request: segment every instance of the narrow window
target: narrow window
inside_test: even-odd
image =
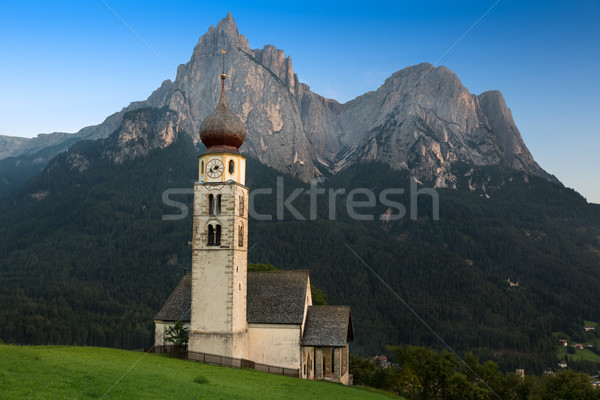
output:
[[[201,169],[200,174],[203,175],[204,173],[204,162],[202,159],[201,164]]]
[[[222,196],[219,194],[218,196],[217,194],[216,207],[216,215],[220,215],[221,213],[221,200]]]
[[[221,243],[221,227],[220,225],[216,225],[216,231],[214,243],[216,245],[220,245]]]
[[[239,198],[239,214],[240,216],[244,216],[245,208],[244,196],[242,195],[240,195]]]
[[[235,168],[235,164],[233,160],[230,160],[229,163],[229,174],[233,174]]]
[[[208,225],[208,236],[207,245],[213,245],[215,244],[214,237],[214,229],[212,225]]]
[[[243,225],[240,225],[238,229],[238,245],[241,247],[245,246],[244,245],[244,234]]]
[[[208,197],[208,214],[210,215],[214,215],[214,196],[211,194],[209,194]]]
[[[335,371],[335,348],[331,348],[331,372],[334,373]]]
[[[239,283],[238,286],[239,290],[241,290],[241,283]]]

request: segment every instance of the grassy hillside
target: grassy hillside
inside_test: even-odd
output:
[[[148,354],[106,348],[45,346],[40,347],[0,345],[0,399],[74,399],[213,399],[314,399],[318,398],[337,399],[383,399],[392,397],[365,389],[348,387],[330,383],[309,381],[263,373],[252,370],[227,368],[169,358],[163,355]]]

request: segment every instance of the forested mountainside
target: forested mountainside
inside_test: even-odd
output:
[[[273,194],[255,197],[255,211],[274,216],[272,221],[251,219],[249,263],[270,263],[282,269],[311,269],[311,282],[326,293],[329,304],[351,304],[356,338],[351,351],[363,355],[381,352],[387,344],[437,345],[436,339],[355,255],[359,256],[438,333],[458,351],[472,350],[486,358],[497,359],[503,369],[513,369],[519,360],[533,373],[555,363],[553,331],[572,333],[580,329],[584,320],[600,321],[600,299],[597,295],[600,279],[600,208],[589,204],[574,191],[531,174],[499,166],[476,167],[460,162],[453,166],[457,189],[439,189],[439,220],[433,220],[431,196],[419,195],[417,219],[411,219],[409,172],[395,170],[385,163],[358,163],[328,177],[321,185],[327,190],[345,188],[345,194],[337,196],[335,219],[330,219],[328,193],[319,197],[317,219],[310,220],[310,196],[302,194],[292,203],[306,220],[298,220],[286,211],[281,221],[276,214],[278,176],[283,178],[285,197],[296,188],[310,188],[308,184],[249,158],[247,169],[249,188],[273,188]],[[196,156],[202,151],[178,128],[176,115],[167,109],[140,109],[127,116],[131,121],[146,120],[143,135],[136,138],[125,124],[107,140],[79,142],[52,160],[42,174],[2,200],[0,220],[0,338],[6,342],[37,344],[85,344],[137,349],[152,344],[153,318],[191,262],[191,216],[180,220],[162,220],[163,215],[179,213],[161,200],[164,191],[171,188],[190,188],[197,177]],[[347,195],[353,188],[367,188],[377,195],[387,188],[405,188],[405,195],[389,196],[407,207],[406,217],[396,220],[389,218],[399,210],[376,200],[376,205],[357,212],[374,215],[372,222],[350,218],[346,206]],[[191,196],[173,194],[171,198],[191,204]],[[124,148],[117,138],[127,136],[134,141]],[[416,188],[430,187],[436,182],[424,180]],[[129,157],[125,148],[137,149],[136,157]],[[520,284],[510,288],[507,279]]]

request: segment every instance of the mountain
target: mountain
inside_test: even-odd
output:
[[[486,165],[502,165],[558,182],[555,178],[546,173],[534,160],[524,143],[501,93],[497,91],[488,91],[478,96],[470,94],[455,74],[445,67],[435,68],[428,64],[420,64],[394,73],[376,92],[368,93],[342,106],[340,120],[340,143],[346,151],[341,159],[338,153],[336,161],[337,169],[355,161],[381,161],[397,169],[407,169],[419,179],[436,179],[436,187],[455,187],[456,177],[451,173],[453,164],[460,162],[481,166]]]
[[[81,129],[78,133],[73,134],[58,132],[47,134],[40,134],[31,139],[27,139],[4,136],[0,136],[0,186],[0,198],[4,197],[30,179],[38,175],[53,157],[66,150],[75,143],[88,139],[92,140],[106,137],[120,126],[126,111],[124,109],[108,117],[102,124]],[[134,110],[144,106],[137,103],[132,103],[126,109]]]
[[[8,157],[16,153],[20,153],[21,150],[27,143],[30,139],[19,137],[15,137],[0,135],[0,159]]]
[[[4,153],[17,157],[9,163],[0,164],[0,176],[12,176],[11,185],[16,186],[32,174],[20,174],[18,169],[31,168],[33,154],[52,145],[51,151],[45,150],[46,156],[33,156],[42,166],[53,156],[77,140],[104,138],[118,128],[126,112],[147,107],[161,108],[166,107],[178,113],[180,126],[197,144],[199,124],[211,111],[218,98],[218,81],[222,66],[221,48],[226,50],[225,71],[228,76],[226,86],[230,106],[248,128],[248,138],[241,150],[264,163],[307,182],[317,175],[330,175],[358,162],[373,161],[386,163],[396,170],[408,169],[419,179],[436,178],[436,187],[455,187],[456,177],[452,173],[452,165],[461,162],[477,165],[501,165],[559,182],[537,164],[524,143],[501,93],[493,90],[477,96],[469,92],[448,68],[422,64],[406,68],[395,73],[379,88],[344,104],[323,97],[311,91],[309,86],[300,82],[293,69],[291,58],[270,44],[261,49],[250,49],[247,39],[239,33],[233,17],[229,13],[216,27],[212,27],[199,39],[189,62],[178,67],[175,81],[167,80],[144,101],[136,102],[109,117],[100,125],[85,128],[73,135],[63,134],[42,135]]]
[[[46,133],[39,134],[35,137],[30,139],[17,137],[5,136],[0,136],[0,160],[8,157],[31,156],[37,153],[42,154],[51,154],[50,158],[59,153],[67,149],[74,143],[78,141],[87,139],[92,140],[106,137],[111,133],[119,126],[126,111],[134,110],[138,108],[144,107],[144,103],[137,102],[133,102],[126,108],[106,118],[102,124],[86,127],[74,134],[62,132]],[[45,162],[49,161],[48,155],[44,159]]]

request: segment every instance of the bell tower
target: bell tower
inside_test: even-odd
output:
[[[199,156],[199,179],[194,185],[192,261],[192,295],[189,351],[238,358],[248,358],[248,327],[246,317],[247,273],[248,189],[245,185],[246,158],[239,153],[239,147],[243,144],[246,134],[243,122],[228,108],[225,92],[225,76],[223,72],[221,96],[215,109],[200,125],[200,137],[207,149],[205,153]]]

